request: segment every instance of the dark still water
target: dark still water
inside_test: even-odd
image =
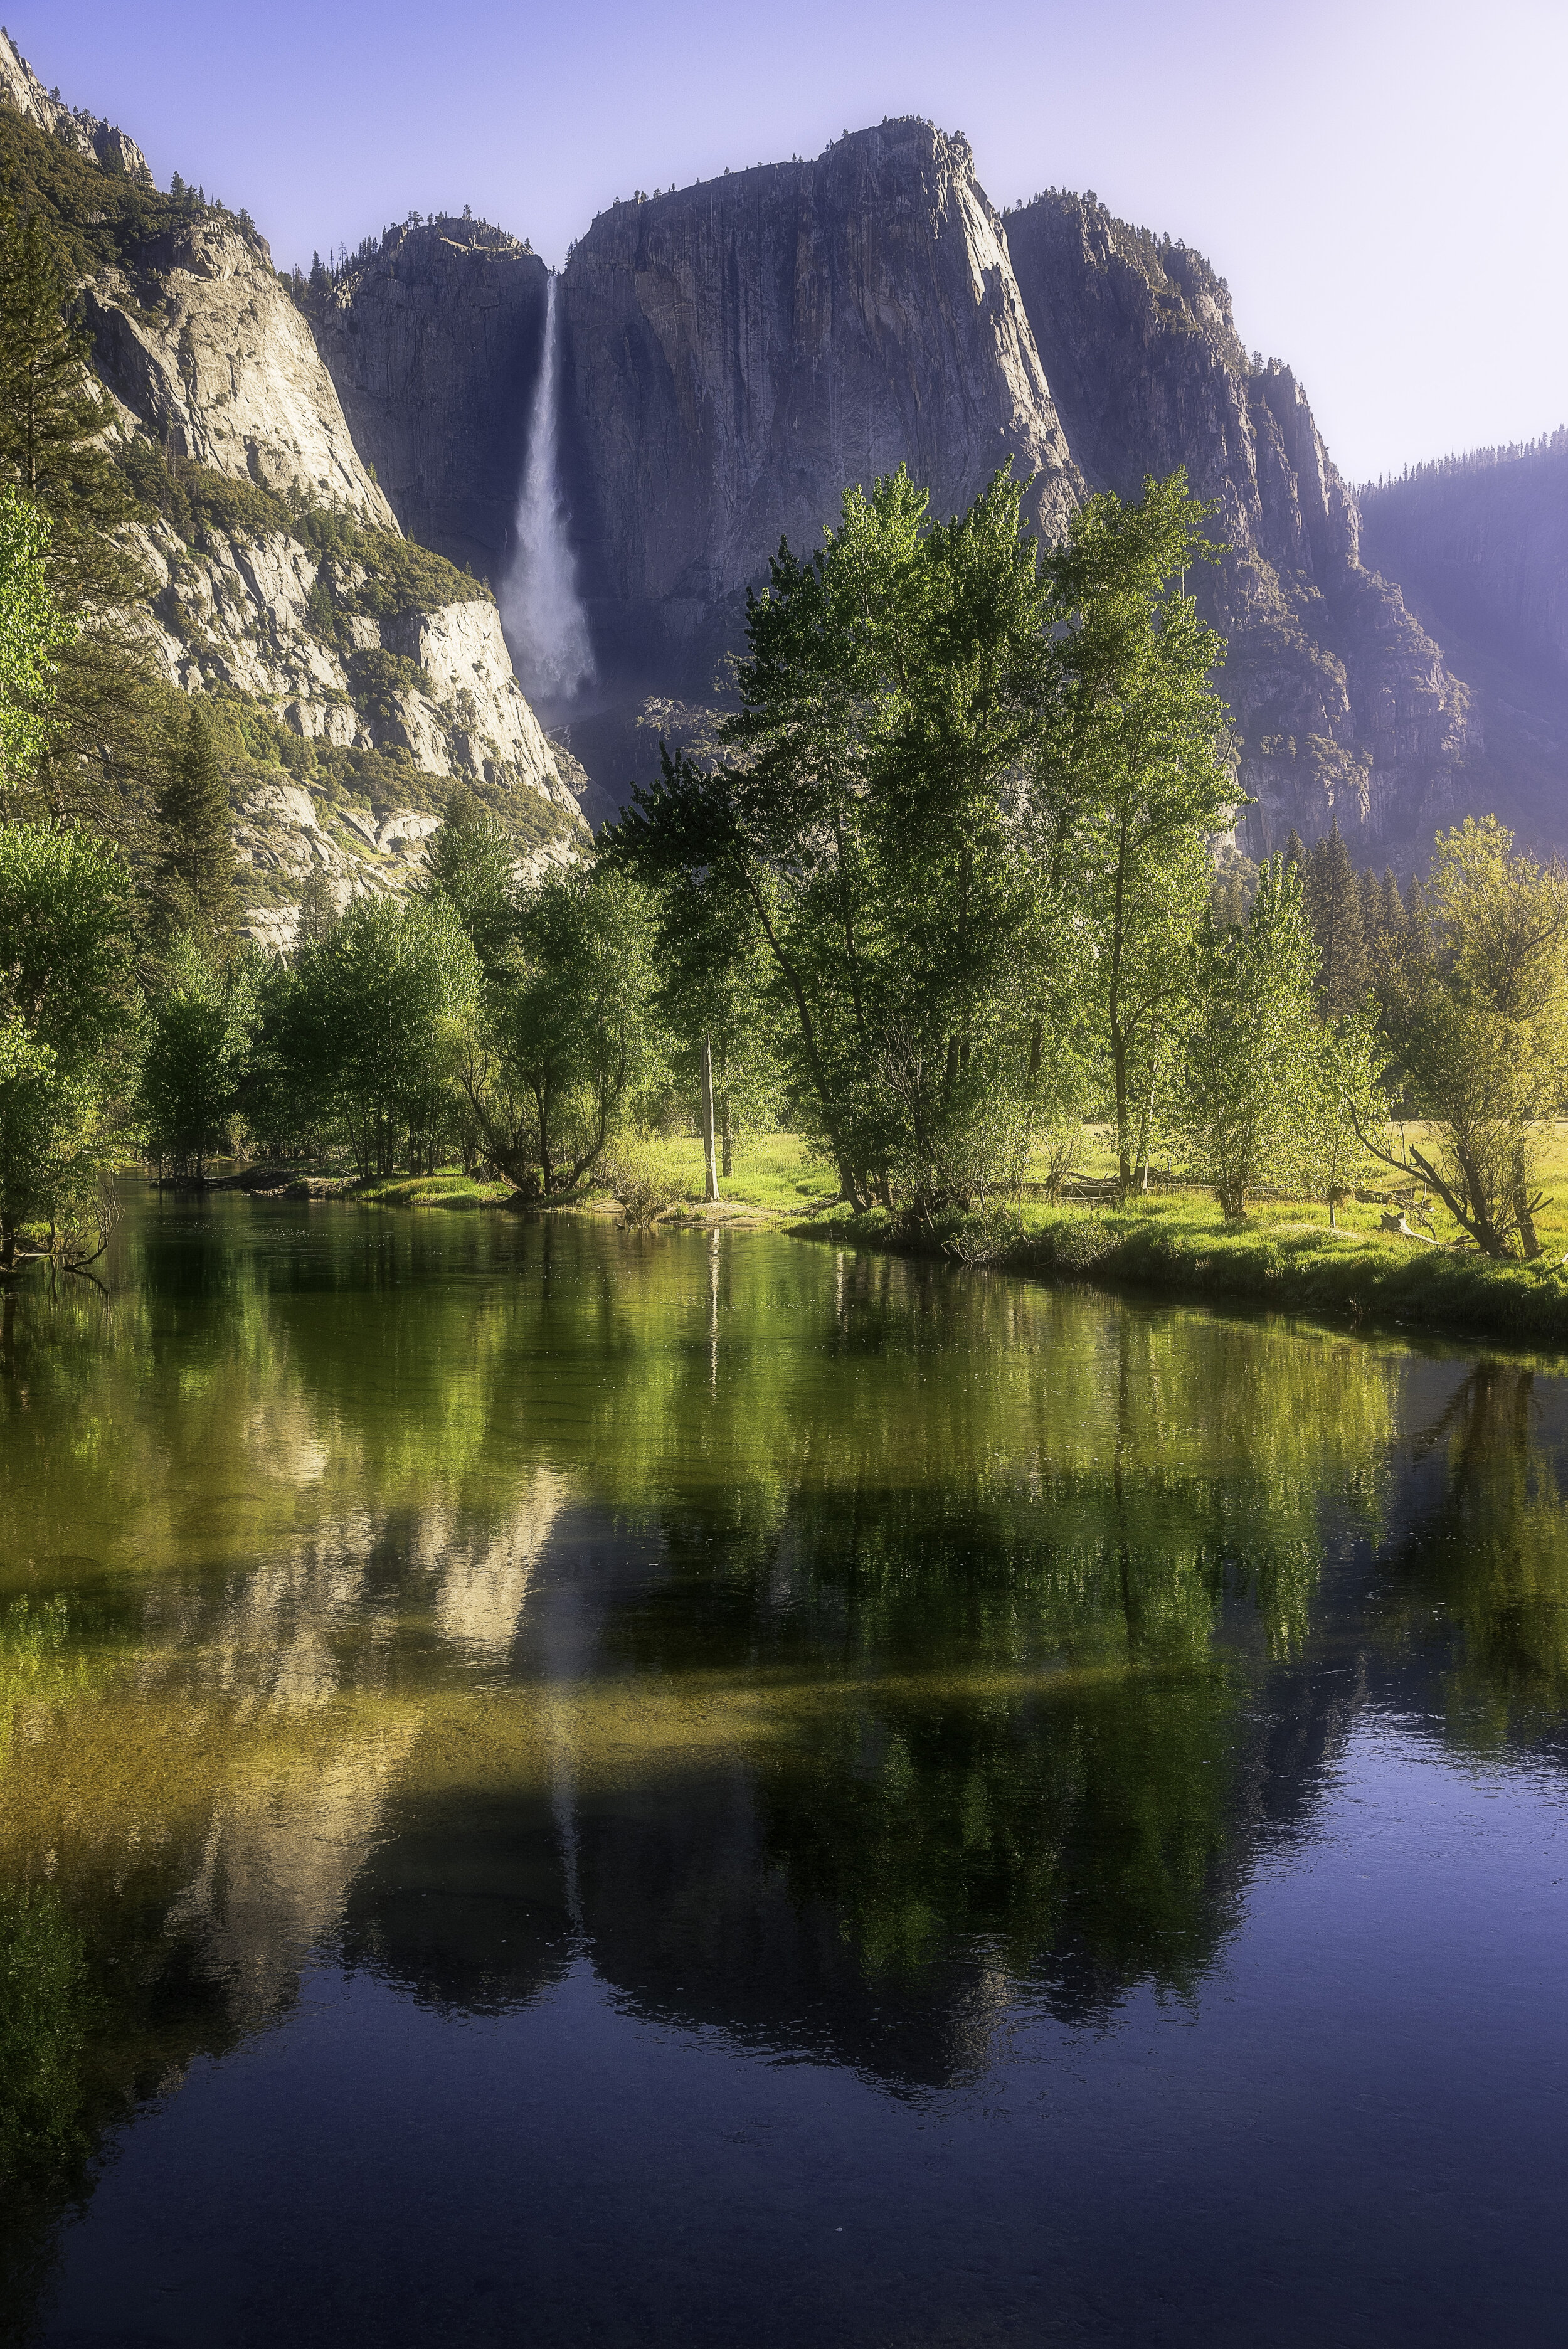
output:
[[[1547,2344],[1564,2339],[1568,2089],[1568,1380],[1532,1362],[1120,1301],[759,1237],[627,1238],[600,1225],[149,1201],[119,1235],[108,1297],[25,1288],[0,1350],[0,2298],[18,2338],[143,2344]]]

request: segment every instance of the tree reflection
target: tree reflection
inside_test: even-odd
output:
[[[1389,1616],[1401,1641],[1440,1635],[1451,1647],[1442,1690],[1451,1730],[1464,1744],[1490,1749],[1519,1738],[1560,1732],[1568,1704],[1568,1501],[1564,1490],[1562,1424],[1553,1425],[1539,1376],[1531,1366],[1490,1360],[1478,1363],[1411,1448],[1409,1478],[1414,1522],[1388,1555],[1396,1578]],[[1549,1403],[1562,1411],[1554,1381]]]

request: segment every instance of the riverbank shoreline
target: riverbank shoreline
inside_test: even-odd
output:
[[[1381,1326],[1568,1349],[1568,1268],[1544,1257],[1531,1263],[1494,1263],[1476,1254],[1304,1219],[1259,1218],[1225,1226],[1209,1203],[1187,1195],[1142,1199],[1126,1208],[1026,1206],[1015,1234],[985,1236],[977,1218],[953,1215],[915,1231],[882,1208],[856,1213],[841,1202],[819,1197],[809,1206],[728,1197],[712,1204],[686,1197],[667,1210],[657,1228],[761,1231],[981,1270],[1186,1299],[1305,1314],[1339,1324]],[[370,1179],[255,1166],[209,1180],[201,1192],[241,1194],[263,1200],[460,1212],[562,1213],[524,1206],[509,1186],[452,1174]],[[565,1212],[608,1221],[621,1213],[614,1200],[602,1195],[577,1200]]]
[[[951,1216],[925,1232],[911,1232],[884,1209],[831,1213],[783,1224],[793,1237],[947,1262],[959,1267],[1211,1302],[1311,1314],[1315,1318],[1568,1348],[1568,1269],[1543,1257],[1530,1263],[1495,1263],[1475,1254],[1302,1223],[1231,1226],[1183,1223],[1160,1201],[1101,1215],[1066,1208],[1040,1215],[980,1260],[973,1250],[981,1228],[975,1218]]]

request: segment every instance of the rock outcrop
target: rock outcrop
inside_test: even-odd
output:
[[[292,937],[299,885],[313,864],[327,872],[336,895],[408,887],[454,781],[477,789],[511,832],[522,863],[573,856],[587,837],[562,757],[547,741],[513,675],[494,600],[484,583],[407,541],[354,436],[309,325],[251,222],[186,193],[163,198],[110,147],[106,127],[67,111],[0,40],[0,96],[22,119],[8,129],[36,197],[50,204],[78,267],[96,370],[119,406],[122,430],[115,451],[146,517],[137,532],[149,581],[146,629],[171,685],[209,700],[233,793],[252,933],[275,946]]]
[[[1357,503],[1334,468],[1292,369],[1246,352],[1223,281],[1189,248],[1113,219],[1095,199],[1053,192],[1001,217],[979,186],[967,142],[910,117],[837,140],[821,154],[613,205],[574,246],[559,285],[561,489],[601,681],[595,702],[565,714],[603,814],[654,753],[653,713],[679,707],[689,739],[703,739],[717,675],[780,536],[805,552],[837,514],[843,488],[906,463],[942,514],[964,506],[1009,459],[1032,478],[1031,519],[1056,538],[1087,489],[1137,493],[1145,474],[1184,464],[1229,551],[1198,592],[1231,647],[1221,683],[1233,710],[1244,844],[1254,854],[1337,821],[1361,861],[1419,862],[1435,827],[1484,801],[1556,844],[1568,674],[1522,714],[1506,687],[1528,636],[1546,667],[1568,658],[1568,523],[1549,520],[1518,471],[1480,488],[1369,499],[1377,572],[1361,561]],[[0,95],[74,174],[123,183],[104,211],[73,199],[97,364],[142,443],[281,502],[282,515],[151,533],[156,622],[170,673],[189,688],[232,696],[333,756],[400,761],[422,778],[510,778],[548,827],[576,823],[565,758],[546,742],[511,676],[488,592],[506,575],[541,358],[548,274],[526,243],[469,217],[409,222],[293,295],[247,220],[152,191],[140,154],[108,125],[67,110],[0,37]],[[469,588],[368,602],[300,520],[314,508],[351,517],[371,569],[406,530],[475,574]]]
[[[98,372],[129,414],[165,448],[221,473],[349,511],[374,525],[397,528],[392,511],[356,447],[333,382],[304,320],[276,277],[264,240],[227,214],[210,211],[127,253],[121,265],[99,273],[84,291]]]
[[[0,102],[4,102],[64,146],[92,161],[108,172],[126,175],[151,186],[151,173],[138,144],[116,126],[84,110],[72,109],[46,89],[4,29],[0,27]]]
[[[369,460],[405,530],[498,586],[508,557],[521,473],[528,402],[539,367],[547,281],[545,264],[523,243],[481,222],[444,218],[389,229],[376,254],[359,262],[312,306],[316,337],[360,452]]]
[[[1196,252],[1112,218],[1096,199],[1053,191],[1006,215],[1007,242],[1035,338],[1075,458],[1090,487],[1136,497],[1145,477],[1184,464],[1193,489],[1216,503],[1212,532],[1230,551],[1197,585],[1201,602],[1231,647],[1220,684],[1233,709],[1241,783],[1254,804],[1244,812],[1240,836],[1254,856],[1279,846],[1292,826],[1310,840],[1336,820],[1359,859],[1408,861],[1460,802],[1480,747],[1466,693],[1395,587],[1362,567],[1356,502],[1329,459],[1304,392],[1287,366],[1250,357],[1236,333],[1228,288]]]
[[[1009,457],[1037,479],[1032,512],[1047,533],[1061,528],[1080,487],[1026,322],[999,221],[976,181],[967,142],[908,118],[842,139],[814,161],[760,167],[664,196],[620,203],[596,220],[574,249],[562,278],[570,498],[601,668],[674,690],[708,690],[714,662],[733,639],[746,585],[761,577],[781,535],[808,552],[838,514],[843,487],[907,464],[942,513],[965,505]]]

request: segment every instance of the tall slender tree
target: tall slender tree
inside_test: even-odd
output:
[[[1222,756],[1226,711],[1210,682],[1223,647],[1184,591],[1188,569],[1219,552],[1202,533],[1210,508],[1190,494],[1183,468],[1161,481],[1147,479],[1142,500],[1130,505],[1109,494],[1093,500],[1074,517],[1067,546],[1047,560],[1058,680],[1047,769],[1095,944],[1089,980],[1107,1056],[1116,1127],[1119,1177],[1124,1195],[1134,1180],[1137,1136],[1150,1058],[1180,1016],[1182,973],[1207,905],[1210,869],[1205,837],[1224,825],[1241,795]]]
[[[157,853],[152,891],[152,925],[155,942],[164,948],[178,936],[187,936],[205,959],[216,966],[227,961],[238,942],[240,919],[230,794],[207,713],[200,700],[191,701],[182,731],[170,742],[167,781],[158,812]]]
[[[128,616],[150,584],[120,530],[136,507],[110,456],[118,412],[91,376],[88,341],[76,323],[73,277],[43,217],[0,197],[0,482],[10,482],[47,518],[50,527],[45,566],[49,590],[76,628],[57,658],[49,740],[37,766],[35,795],[40,811],[87,820],[121,840],[136,833],[157,789],[158,747],[153,719],[160,692],[150,651]]]
[[[1366,961],[1361,896],[1355,870],[1336,819],[1328,833],[1315,843],[1307,860],[1305,902],[1318,951],[1317,986],[1320,1006],[1327,1017],[1337,1018],[1352,1009],[1363,999],[1366,984]]]

